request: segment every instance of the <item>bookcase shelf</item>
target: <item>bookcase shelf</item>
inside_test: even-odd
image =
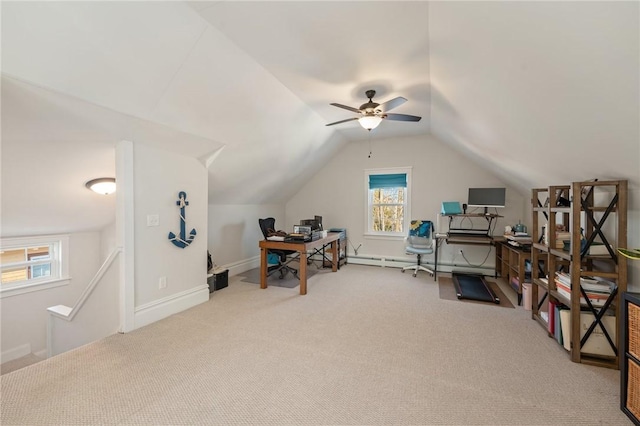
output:
[[[532,189],[532,264],[542,266],[532,270],[532,298],[535,302],[532,311],[532,318],[540,323],[547,331],[550,337],[554,337],[563,344],[573,362],[618,369],[622,354],[619,349],[621,342],[619,322],[621,318],[621,295],[627,289],[627,275],[626,260],[617,254],[615,247],[627,247],[627,180],[597,181],[598,180]],[[597,282],[603,279],[612,283],[610,294],[602,293],[596,295],[584,289],[591,278]],[[612,246],[614,255],[588,255],[589,250],[594,242]],[[570,281],[569,285],[555,284],[558,271],[564,273],[565,279]],[[567,234],[568,238],[557,238]]]
[[[529,248],[511,246],[507,241],[496,241],[495,245],[496,261],[496,277],[499,275],[506,281],[508,285],[516,291],[519,306],[522,302],[523,288],[523,284],[530,281],[530,275],[528,276],[526,269],[527,262],[530,262],[531,252]]]

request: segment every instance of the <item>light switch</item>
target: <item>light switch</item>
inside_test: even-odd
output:
[[[155,226],[159,226],[159,215],[157,214],[151,214],[147,215],[147,225],[148,227]]]

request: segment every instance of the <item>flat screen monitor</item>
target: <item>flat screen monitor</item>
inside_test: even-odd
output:
[[[469,188],[468,195],[468,207],[498,207],[503,208],[505,207],[506,193],[506,188]]]

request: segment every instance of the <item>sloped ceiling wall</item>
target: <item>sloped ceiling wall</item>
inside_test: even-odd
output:
[[[86,102],[88,108],[98,106],[147,123],[210,140],[209,155],[223,145],[210,169],[210,198],[213,203],[234,204],[284,201],[328,158],[339,148],[341,142],[312,110],[183,2],[2,2],[2,63],[4,76],[50,90],[54,94]],[[136,141],[138,134],[114,132],[114,144],[120,136]],[[184,141],[177,139],[173,142],[179,150]]]
[[[432,132],[523,189],[597,178],[630,178],[632,188],[640,185],[640,130],[639,2],[433,2],[430,7]]]
[[[348,141],[431,133],[526,192],[529,188],[592,178],[628,177],[636,190],[640,186],[639,83],[639,2],[266,2],[2,2],[2,79],[33,93],[30,103],[77,105],[58,110],[56,127],[74,129],[88,119],[92,128],[105,130],[95,141],[128,139],[148,141],[155,134],[165,142],[174,139],[173,148],[204,159],[218,153],[210,167],[210,203],[229,204],[284,202]],[[420,123],[385,122],[369,134],[353,122],[329,128],[324,124],[349,117],[349,112],[328,105],[331,101],[358,107],[364,100],[365,89],[376,89],[378,102],[402,95],[410,100],[395,111],[424,117]],[[49,144],[46,124],[30,116],[16,117],[12,96],[3,88],[3,167],[11,145],[31,136]],[[5,132],[6,109],[14,110],[11,132]],[[96,112],[85,118],[82,109]]]

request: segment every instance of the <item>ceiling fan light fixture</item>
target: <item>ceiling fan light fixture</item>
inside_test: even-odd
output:
[[[360,118],[358,120],[361,126],[365,129],[370,131],[370,130],[374,129],[379,125],[382,120],[382,118],[378,116],[372,115],[368,115]]]
[[[361,105],[360,108],[356,108],[336,103],[329,104],[352,112],[358,114],[358,116],[326,124],[326,126],[330,126],[353,121],[358,120],[361,126],[365,129],[369,131],[376,128],[383,119],[395,121],[414,122],[420,121],[422,117],[404,114],[388,113],[388,111],[397,107],[405,103],[408,99],[399,96],[381,104],[373,101],[375,90],[367,90],[366,95],[369,101]]]
[[[115,178],[97,178],[99,179],[94,179],[86,183],[85,186],[89,189],[99,194],[108,195],[114,193],[116,190],[116,182]]]

